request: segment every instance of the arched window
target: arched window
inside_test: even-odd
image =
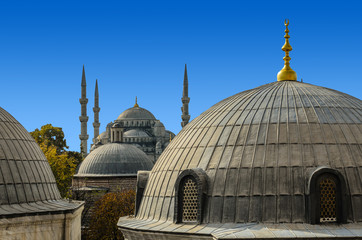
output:
[[[183,179],[181,188],[181,196],[182,196],[180,200],[182,207],[181,206],[182,212],[182,222],[197,222],[198,206],[198,187],[196,181],[192,176],[188,176]]]
[[[345,223],[347,220],[347,216],[348,202],[346,196],[346,187],[344,178],[342,174],[336,170],[324,167],[322,167],[313,172],[310,178],[308,185],[308,196],[307,207],[309,214],[309,222],[313,224],[324,223]]]
[[[325,174],[320,177],[319,176],[318,184],[319,206],[319,218],[321,223],[326,222],[337,222],[337,201],[339,200],[337,196],[337,193],[339,189],[337,189],[337,180],[333,175],[327,174]]]
[[[174,222],[177,223],[183,222],[186,223],[202,223],[202,204],[207,194],[207,176],[203,169],[199,168],[195,169],[188,169],[181,172],[176,181],[175,186],[176,197],[175,202],[175,209]]]

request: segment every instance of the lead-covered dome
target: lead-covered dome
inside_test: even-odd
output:
[[[58,190],[54,176],[47,160],[37,143],[19,122],[7,112],[0,107],[0,216],[9,215],[35,214],[64,211],[72,211],[82,206],[80,203],[71,203],[62,199]]]
[[[145,109],[137,106],[130,108],[121,113],[117,119],[118,120],[156,120],[156,119],[152,113]]]
[[[137,219],[166,219],[173,222],[179,204],[175,200],[179,175],[190,169],[197,169],[194,176],[203,171],[207,179],[205,201],[201,203],[203,223],[242,223],[246,222],[295,223],[308,222],[308,211],[306,203],[311,195],[313,173],[326,169],[325,173],[338,173],[340,187],[347,186],[341,193],[338,204],[345,206],[343,214],[348,222],[362,222],[362,101],[346,94],[334,90],[295,81],[283,81],[267,84],[232,96],[216,104],[188,124],[182,130],[168,146],[158,160],[150,173],[140,208],[137,215]],[[197,180],[193,183],[187,187],[192,189],[193,184],[202,184]]]
[[[143,151],[134,146],[130,144],[110,143],[99,147],[94,150],[85,158],[81,164],[75,177],[88,177],[121,176],[136,176],[138,170],[150,170],[153,166],[152,162]]]
[[[127,131],[125,131],[123,136],[126,137],[149,137],[149,135],[145,132],[141,130],[137,129],[132,129]]]

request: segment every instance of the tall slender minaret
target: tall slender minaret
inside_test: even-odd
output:
[[[81,115],[79,118],[79,119],[81,123],[81,133],[79,136],[79,137],[81,141],[81,145],[80,149],[82,154],[85,156],[87,153],[87,141],[89,136],[87,133],[87,123],[88,119],[87,112],[87,106],[88,100],[86,97],[86,82],[84,66],[83,64],[82,80],[81,85],[81,98],[79,99],[81,106]]]
[[[182,118],[181,126],[183,127],[187,125],[190,119],[189,111],[189,107],[188,105],[190,101],[190,99],[188,96],[188,84],[187,67],[185,63],[184,81],[183,84],[183,95],[181,99],[182,101],[183,106],[181,108],[182,114],[181,118]]]
[[[100,125],[99,120],[99,114],[100,110],[99,105],[99,100],[98,87],[97,78],[96,81],[95,90],[94,101],[94,105],[93,109],[94,115],[94,120],[93,124],[94,130],[94,134],[93,143],[95,143],[95,141],[99,134],[99,129]]]

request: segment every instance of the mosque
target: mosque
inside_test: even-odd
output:
[[[72,187],[74,195],[74,199],[86,201],[82,221],[82,225],[86,226],[89,222],[95,201],[103,196],[106,192],[114,192],[132,189],[136,189],[137,172],[141,170],[151,170],[155,162],[174,137],[176,135],[170,131],[166,130],[162,122],[156,119],[154,115],[146,109],[139,106],[137,102],[137,96],[134,106],[121,113],[116,120],[107,124],[106,129],[103,133],[99,134],[99,111],[100,113],[99,102],[98,83],[96,80],[94,100],[95,100],[93,109],[94,113],[94,134],[93,143],[89,155],[87,152],[87,124],[88,118],[87,114],[86,81],[84,67],[83,65],[80,105],[81,103],[81,114],[80,118],[81,126],[81,134],[79,135],[81,142],[81,151],[85,158],[78,168],[76,173],[73,178]],[[190,100],[188,96],[188,82],[187,69],[185,64],[182,104],[182,120],[181,125],[185,127],[190,118],[188,111],[188,104]]]
[[[163,152],[151,170],[142,172],[137,180],[137,193],[141,193],[137,199],[135,216],[120,218],[118,224],[126,239],[229,239],[362,239],[362,101],[342,92],[298,81],[296,72],[290,67],[289,21],[285,20],[285,43],[282,48],[285,53],[283,69],[278,73],[276,81],[236,94],[217,103],[185,126]]]

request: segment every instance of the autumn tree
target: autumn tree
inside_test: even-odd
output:
[[[57,185],[59,190],[62,197],[69,197],[69,189],[71,185],[72,178],[75,172],[77,165],[81,162],[82,158],[81,154],[76,152],[69,151],[65,150],[68,149],[62,128],[54,127],[50,124],[45,124],[47,125],[42,126],[40,130],[36,129],[30,133],[35,140],[39,145],[41,149],[46,157],[49,163],[56,180]]]
[[[50,146],[54,146],[55,147],[58,154],[62,153],[68,149],[68,146],[66,145],[66,141],[64,137],[64,133],[60,127],[54,127],[50,124],[47,124],[42,126],[40,130],[38,128],[31,132],[30,133],[35,140],[38,144],[43,143],[48,147]]]
[[[129,191],[115,192],[105,194],[102,198],[98,200],[95,204],[94,210],[92,214],[90,223],[89,228],[86,235],[86,239],[93,240],[120,240],[124,239],[122,234],[117,227],[117,223],[120,217],[134,214],[135,206],[135,190],[127,190]]]

